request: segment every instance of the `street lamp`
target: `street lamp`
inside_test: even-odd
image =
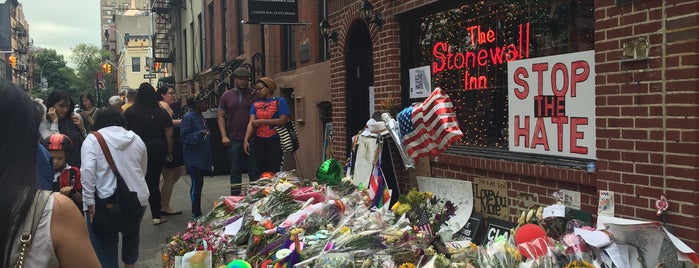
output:
[[[43,91],[44,90],[46,90],[48,85],[44,77],[43,76],[43,71],[46,65],[47,65],[50,63],[60,63],[57,61],[53,60],[51,61],[46,62],[41,66],[40,73],[40,78]]]

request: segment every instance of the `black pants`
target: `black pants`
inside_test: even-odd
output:
[[[150,143],[146,143],[148,157],[147,170],[145,178],[150,194],[149,201],[149,205],[153,219],[160,218],[161,216],[161,195],[159,186],[161,173],[164,162],[164,158],[166,157],[166,145],[157,143],[154,144]]]
[[[280,171],[283,155],[279,139],[273,139],[255,138],[253,141],[252,149],[252,154],[257,164],[257,169],[260,174],[264,172],[271,172],[275,173]]]
[[[190,175],[191,179],[190,195],[192,207],[192,217],[199,217],[202,215],[201,208],[201,194],[203,186],[203,180],[204,174],[208,171],[195,167],[191,166],[187,166],[187,171]]]

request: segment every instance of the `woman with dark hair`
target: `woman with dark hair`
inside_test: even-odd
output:
[[[284,125],[289,119],[290,115],[288,105],[285,99],[274,97],[274,93],[277,87],[272,78],[268,77],[261,77],[256,82],[255,87],[261,99],[253,103],[250,112],[250,118],[244,141],[244,150],[247,154],[251,154],[255,160],[259,171],[262,172],[276,172],[280,171],[283,157],[283,153],[280,142],[280,138],[274,127]]]
[[[139,135],[146,145],[148,158],[146,180],[150,194],[149,203],[154,225],[158,225],[167,221],[161,214],[161,195],[159,187],[160,175],[164,162],[172,162],[173,132],[173,124],[169,114],[164,109],[159,106],[159,100],[158,95],[154,88],[148,83],[142,83],[139,87],[136,100],[133,106],[124,112],[124,116],[127,121],[127,128]]]
[[[81,169],[83,192],[83,202],[87,210],[87,224],[90,231],[92,243],[103,267],[119,267],[118,257],[119,232],[100,234],[93,232],[93,220],[95,213],[95,197],[106,198],[113,196],[117,182],[116,176],[112,171],[108,162],[95,135],[88,135],[84,142],[83,153],[83,165]],[[115,166],[129,190],[137,193],[138,198],[143,208],[140,215],[141,219],[148,203],[148,186],[145,180],[147,161],[146,146],[140,137],[133,132],[125,129],[126,121],[119,111],[112,109],[100,109],[96,115],[95,128],[104,138],[106,144],[112,156]],[[134,267],[139,255],[140,219],[138,224],[121,232],[122,242],[121,258],[126,267]]]
[[[187,106],[191,109],[183,116],[181,128],[181,139],[183,144],[184,158],[187,170],[191,178],[190,196],[192,204],[192,220],[202,216],[201,205],[201,193],[204,181],[203,180],[204,175],[210,172],[210,168],[212,164],[212,160],[210,142],[209,138],[210,134],[202,113],[207,110],[208,104],[209,91],[205,91],[187,99]]]
[[[49,95],[45,103],[47,108],[46,119],[48,120],[41,124],[40,131],[42,134],[42,139],[48,138],[48,135],[44,138],[45,133],[52,134],[62,134],[66,135],[72,140],[74,145],[70,152],[70,156],[68,160],[68,164],[79,168],[81,164],[81,147],[86,134],[86,130],[83,124],[82,117],[73,113],[73,109],[75,105],[71,97],[65,91],[59,90],[54,90]]]
[[[174,184],[179,180],[183,173],[184,163],[182,149],[182,144],[180,140],[180,130],[181,116],[179,106],[176,101],[175,91],[173,87],[166,84],[158,88],[157,92],[160,100],[159,105],[166,110],[172,119],[173,127],[173,161],[164,163],[162,170],[162,174],[163,180],[161,188],[161,212],[165,215],[175,215],[182,214],[182,210],[177,210],[170,207],[170,200]]]
[[[94,116],[97,109],[94,98],[90,92],[86,91],[79,96],[79,105],[80,109],[76,112],[83,118],[83,123],[87,132],[94,130],[93,126],[95,122],[94,120]]]
[[[35,196],[42,192],[38,189],[35,171],[39,122],[43,115],[37,112],[35,104],[24,91],[11,84],[6,79],[0,79],[0,113],[5,114],[4,121],[9,127],[0,128],[0,181],[0,234],[0,267],[12,267],[17,263],[20,249],[20,236],[26,221],[32,222],[34,216],[28,212],[39,205],[35,200]],[[89,240],[86,226],[82,216],[70,199],[59,194],[50,194],[39,219],[36,230],[31,234],[31,248],[24,252],[23,263],[25,267],[99,267],[99,263]]]

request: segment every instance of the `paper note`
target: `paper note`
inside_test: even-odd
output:
[[[240,217],[239,219],[225,226],[224,234],[232,236],[238,235],[237,234],[240,230],[242,226],[243,221],[243,217]]]
[[[612,216],[613,218],[614,214],[614,208],[615,204],[614,197],[614,192],[612,191],[600,191],[598,207],[598,215]]]
[[[556,205],[551,205],[544,208],[543,213],[543,218],[556,217],[565,217],[565,206],[561,204],[554,204]]]

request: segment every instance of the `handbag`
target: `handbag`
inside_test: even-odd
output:
[[[110,151],[103,137],[97,130],[92,133],[97,139],[104,154],[117,180],[117,186],[112,196],[105,198],[100,198],[95,194],[95,212],[92,223],[94,232],[99,235],[102,235],[128,231],[132,228],[138,228],[143,214],[144,208],[140,203],[137,192],[130,191],[116,167]]]
[[[31,248],[32,240],[38,226],[42,214],[52,192],[44,190],[38,190],[34,199],[34,205],[30,209],[24,222],[22,232],[19,238],[20,244],[17,260],[14,266],[16,268],[22,268],[24,265],[24,260],[25,256]]]
[[[299,143],[298,134],[295,127],[293,121],[289,120],[284,125],[278,126],[274,126],[275,131],[276,131],[280,138],[280,142],[283,152],[290,152],[292,153],[299,149],[300,144]]]

